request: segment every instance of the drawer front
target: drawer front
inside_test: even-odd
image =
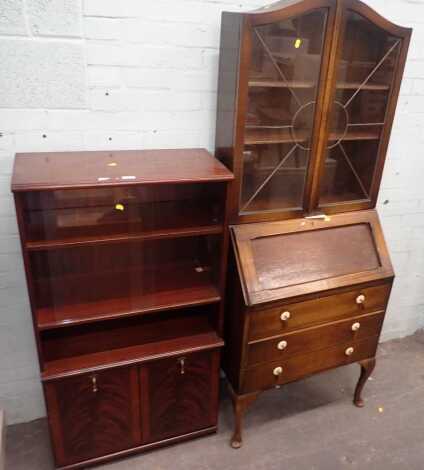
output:
[[[377,286],[365,288],[296,303],[284,305],[267,309],[249,312],[249,340],[263,339],[298,329],[333,321],[379,311],[385,310],[390,293],[391,285],[386,284]],[[362,304],[357,302],[363,299]],[[284,319],[284,314],[289,318]]]
[[[140,369],[141,395],[143,430],[143,442],[154,442],[185,434],[216,425],[217,421],[219,376],[219,350],[208,351],[183,355],[157,361],[144,365]]]
[[[121,368],[50,381],[44,384],[47,407],[55,457],[58,466],[64,466],[127,449],[141,444],[141,434],[137,367]]]
[[[339,321],[321,326],[305,329],[298,332],[294,332],[274,337],[270,339],[252,342],[248,344],[247,366],[249,367],[256,364],[278,360],[284,360],[299,354],[305,354],[314,351],[316,351],[340,344],[344,344],[350,341],[358,341],[367,338],[379,335],[381,330],[384,318],[384,311],[380,313],[354,317],[352,319]]]
[[[295,356],[286,360],[282,360],[257,365],[243,371],[241,393],[246,393],[263,390],[271,387],[300,379],[306,376],[338,366],[344,365],[374,356],[375,354],[378,342],[378,336],[359,341],[345,343],[345,344],[306,354]],[[352,354],[348,355],[348,348],[353,348]],[[282,369],[280,374],[278,368]]]

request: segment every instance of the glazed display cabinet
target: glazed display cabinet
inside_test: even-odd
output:
[[[223,300],[228,240],[227,229],[227,187],[233,175],[204,149],[183,150],[20,154],[16,156],[12,182],[23,252],[51,436],[56,465],[61,468],[85,468],[91,464],[216,431],[217,421],[220,351],[222,346]]]
[[[231,219],[234,223],[274,220],[299,216],[316,211],[331,213],[367,209],[375,206],[410,37],[411,30],[393,25],[358,0],[299,0],[279,2],[251,13],[224,13],[222,19],[216,149],[216,155],[234,172],[236,181],[231,198]]]
[[[234,172],[235,180],[230,197],[232,252],[228,279],[224,365],[234,403],[235,428],[231,443],[236,449],[242,445],[242,417],[247,408],[262,391],[329,369],[355,362],[361,364],[361,374],[354,396],[355,405],[363,406],[362,389],[375,364],[375,355],[394,276],[383,234],[375,208],[410,38],[411,30],[392,24],[358,0],[288,0],[248,13],[223,13],[222,21],[219,75],[216,156]]]

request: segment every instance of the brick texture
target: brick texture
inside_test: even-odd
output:
[[[251,9],[266,4],[267,0],[119,0],[0,0],[0,339],[0,407],[5,409],[9,423],[27,421],[45,414],[43,403],[13,204],[9,190],[14,152],[21,151],[146,148],[202,146],[213,150],[214,138],[220,15],[223,10],[236,11]],[[382,339],[405,336],[424,326],[424,254],[422,236],[424,228],[424,189],[422,184],[424,135],[424,0],[364,0],[393,22],[413,27],[414,32],[382,184],[378,207],[397,274]]]

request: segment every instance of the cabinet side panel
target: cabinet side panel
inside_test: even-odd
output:
[[[233,250],[233,247],[230,247],[229,267],[227,285],[226,304],[225,327],[225,345],[223,359],[223,368],[229,381],[236,392],[239,388],[240,378],[240,371],[243,366],[243,355],[244,345],[247,344],[247,330],[245,310],[245,306]]]
[[[216,135],[216,155],[228,168],[233,169],[234,164],[233,159],[234,132],[237,90],[239,62],[240,39],[242,19],[240,14],[224,12],[222,15],[221,30],[220,55],[219,64],[218,91]]]

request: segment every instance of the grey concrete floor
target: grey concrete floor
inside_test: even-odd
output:
[[[385,343],[380,346],[376,370],[364,389],[366,405],[362,410],[354,407],[351,401],[359,370],[356,364],[318,375],[262,394],[246,416],[243,448],[235,451],[228,446],[232,424],[231,406],[227,393],[222,392],[219,432],[215,435],[138,455],[98,467],[105,470],[222,470],[226,469],[263,470],[341,470],[345,469],[424,470],[424,331],[410,337]],[[53,468],[50,446],[47,433],[46,421],[42,419],[30,423],[10,426],[7,433],[7,470],[47,470]]]

